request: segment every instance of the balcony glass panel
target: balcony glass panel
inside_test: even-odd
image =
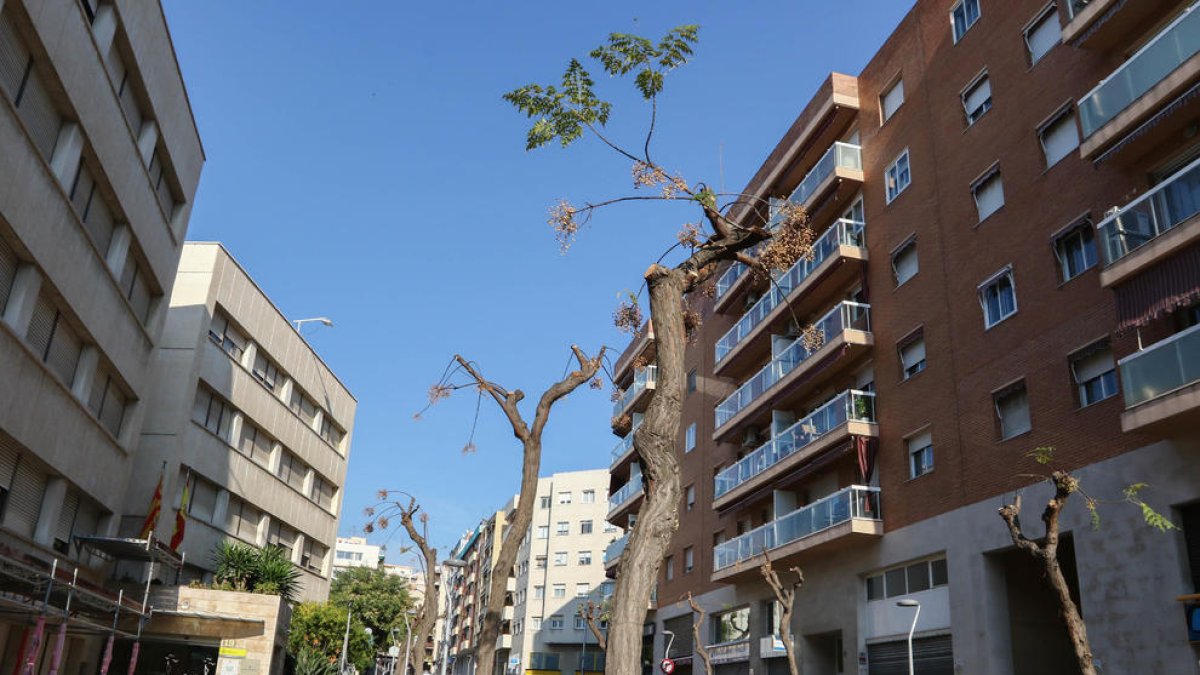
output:
[[[794,424],[751,453],[718,474],[715,479],[714,499],[720,497],[802,450],[830,432],[840,427],[850,420],[865,422],[875,422],[875,393],[855,390],[847,390]]]
[[[625,549],[628,542],[629,534],[626,534],[609,544],[605,551],[604,560],[604,565],[608,565],[616,561]]]
[[[1194,326],[1121,360],[1120,367],[1126,407],[1132,407],[1159,397],[1200,380],[1200,326]]]
[[[1148,192],[1104,220],[1097,227],[1100,237],[1105,264],[1109,265],[1182,223],[1200,212],[1200,160],[1196,160]]]
[[[641,368],[636,371],[633,383],[623,394],[619,400],[615,402],[613,412],[613,417],[618,417],[622,415],[625,410],[640,393],[647,388],[653,388],[656,381],[656,366],[651,365]]]
[[[806,349],[804,338],[797,338],[785,349],[776,356],[763,368],[717,406],[715,413],[716,427],[720,427],[750,405],[775,384],[798,367],[823,346],[825,342],[832,339],[846,329],[869,331],[869,305],[846,301],[837,305],[813,325],[820,337],[819,344],[812,344],[813,350]]]
[[[862,222],[840,219],[814,242],[812,260],[801,258],[786,272],[776,277],[769,290],[727,333],[720,338],[715,347],[716,361],[720,361],[742,341],[798,286],[843,245],[859,247],[865,247],[865,226]]]
[[[632,498],[643,489],[643,479],[640,473],[632,476],[630,480],[609,498],[609,508],[610,512],[616,509]]]
[[[747,270],[748,268],[744,263],[738,262],[734,262],[718,279],[716,283],[716,299],[723,297],[736,283]]]
[[[1084,138],[1094,133],[1171,73],[1200,50],[1200,12],[1196,11],[1198,5],[1193,5],[1079,101],[1080,123]]]
[[[853,519],[880,520],[879,488],[850,486],[785,515],[760,527],[714,547],[714,569],[718,571],[760,555],[764,552],[799,540]]]
[[[633,448],[633,439],[634,433],[639,427],[642,421],[642,416],[635,414],[633,417],[632,427],[629,433],[619,441],[612,451],[612,457],[610,466],[615,464]]]
[[[839,167],[854,170],[862,170],[861,153],[861,146],[839,142],[835,142],[827,151],[804,178],[789,198],[792,202],[803,205],[814,195],[818,187],[834,173],[835,169]]]

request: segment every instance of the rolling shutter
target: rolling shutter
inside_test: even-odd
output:
[[[68,488],[59,513],[54,535],[57,544],[62,541],[60,551],[69,554],[69,543],[78,512],[80,501],[78,491],[73,488]]]
[[[950,635],[913,639],[914,670],[921,675],[954,675],[952,640]],[[871,644],[867,645],[869,675],[908,675],[908,654],[906,641],[900,640],[891,642]]]
[[[32,537],[36,526],[44,494],[46,479],[44,474],[32,464],[29,458],[23,456],[17,466],[4,521],[5,526],[22,536]]]
[[[2,315],[6,305],[8,297],[11,293],[18,265],[18,260],[15,254],[5,241],[0,237],[0,315]]]
[[[60,314],[46,356],[46,365],[59,376],[63,383],[70,387],[74,380],[75,371],[79,360],[82,348],[82,342],[76,333],[66,322]]]
[[[30,56],[8,14],[0,12],[0,87],[8,96],[11,101],[16,99],[26,72],[30,64]]]
[[[35,145],[47,161],[51,159],[62,122],[55,105],[41,78],[39,71],[35,66],[29,73],[18,103],[18,113]]]
[[[43,292],[38,298],[32,314],[30,324],[26,334],[26,342],[42,362],[46,359],[58,316],[58,312]]]
[[[20,456],[20,447],[14,439],[0,431],[0,522],[2,522],[6,513],[12,484]]]

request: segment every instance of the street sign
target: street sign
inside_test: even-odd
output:
[[[675,663],[672,659],[668,658],[664,658],[660,664],[660,668],[664,675],[671,675],[675,670]]]
[[[509,660],[509,666],[519,666],[521,662],[520,656],[512,656]]]
[[[388,648],[388,653],[389,657],[395,658],[400,656],[400,650],[399,646],[394,645]]]

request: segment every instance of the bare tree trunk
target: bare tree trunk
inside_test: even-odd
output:
[[[481,391],[490,395],[502,409],[509,421],[515,436],[523,445],[522,479],[517,507],[503,534],[497,558],[490,577],[486,611],[482,623],[475,655],[476,671],[479,675],[490,675],[494,672],[496,644],[499,637],[508,578],[515,564],[520,545],[530,526],[536,496],[542,449],[541,437],[552,407],[556,402],[593,378],[601,366],[605,351],[603,347],[595,359],[588,359],[576,345],[571,347],[580,367],[546,390],[538,402],[532,424],[527,424],[521,414],[518,405],[525,395],[519,390],[509,391],[485,379],[473,365],[461,356],[455,357],[461,367],[474,379]]]
[[[687,596],[689,605],[695,615],[693,623],[693,636],[694,650],[701,658],[704,670],[704,675],[712,675],[712,667],[711,658],[708,652],[703,632],[703,627],[707,617],[706,612],[696,603],[690,591]]]
[[[438,615],[436,575],[437,559],[437,550],[429,546],[426,531],[418,531],[413,518],[419,507],[413,498],[408,507],[401,509],[401,522],[409,537],[419,549],[424,560],[425,586],[421,614],[418,620],[409,659],[416,673],[422,673],[425,655],[425,645],[432,639]]]
[[[790,675],[800,675],[799,665],[796,656],[794,638],[791,627],[796,591],[804,582],[803,572],[796,566],[789,569],[796,575],[796,581],[791,585],[785,585],[773,567],[768,554],[764,552],[764,560],[761,566],[760,570],[781,607],[780,626],[780,638],[784,645]]]
[[[1057,558],[1057,553],[1060,536],[1059,527],[1059,516],[1070,495],[1078,489],[1078,480],[1065,471],[1055,471],[1050,479],[1055,487],[1055,495],[1048,502],[1042,514],[1046,532],[1043,542],[1039,543],[1026,537],[1022,530],[1019,518],[1021,507],[1021,496],[1016,495],[1013,504],[1000,507],[999,514],[1006,524],[1013,542],[1017,548],[1030,554],[1040,565],[1053,591],[1068,632],[1080,670],[1083,675],[1096,675],[1094,659],[1086,633],[1086,627],[1078,608],[1071,596],[1069,587]]]
[[[607,651],[607,642],[604,634],[598,624],[598,619],[602,613],[601,609],[590,599],[582,611],[582,615],[587,625],[589,630],[597,640],[597,645],[600,651]]]

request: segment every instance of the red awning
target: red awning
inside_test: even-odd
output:
[[[1118,334],[1133,328],[1140,327],[1159,317],[1200,300],[1200,245],[1193,245],[1178,254],[1159,263],[1115,288],[1118,324],[1116,330]]]

